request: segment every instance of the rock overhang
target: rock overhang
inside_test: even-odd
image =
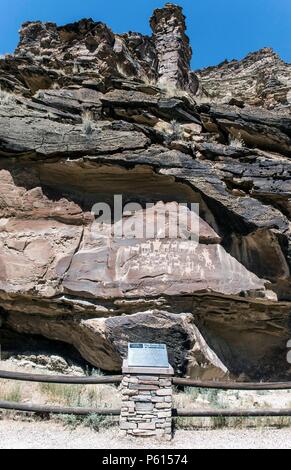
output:
[[[133,33],[116,35],[104,24],[88,19],[61,28],[49,23],[25,23],[15,55],[0,61],[0,84],[7,90],[16,92],[15,96],[5,96],[0,108],[1,228],[0,303],[5,324],[18,332],[39,334],[73,344],[90,363],[108,370],[118,370],[123,352],[122,345],[130,339],[138,340],[146,334],[149,341],[163,334],[174,356],[176,370],[185,373],[187,365],[195,373],[225,374],[226,369],[235,376],[245,372],[249,377],[269,378],[288,375],[288,365],[284,363],[284,349],[289,332],[289,304],[281,301],[290,299],[290,164],[290,118],[287,113],[290,67],[268,49],[250,55],[240,62],[227,63],[192,74],[189,63],[192,52],[185,31],[185,20],[179,7],[168,5],[154,13],[152,37]],[[177,266],[168,273],[169,264],[155,254],[152,261],[142,252],[144,241],[134,242],[128,247],[110,240],[110,247],[104,244],[106,237],[92,238],[92,204],[105,199],[110,205],[114,192],[126,193],[126,201],[142,202],[142,215],[149,199],[167,204],[182,202],[200,203],[201,241],[192,254],[193,267],[187,265],[184,254],[179,253]],[[139,272],[134,269],[130,249],[134,250]],[[273,365],[281,361],[277,376]],[[176,245],[172,258],[177,263]],[[252,87],[245,87],[245,80],[251,81]],[[183,343],[179,358],[177,351]],[[262,371],[256,364],[260,360]]]

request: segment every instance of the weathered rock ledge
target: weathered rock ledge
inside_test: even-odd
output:
[[[29,22],[23,25],[17,50],[0,62],[0,337],[10,334],[36,335],[70,344],[91,364],[108,371],[119,371],[128,341],[166,342],[175,372],[195,377],[214,378],[230,375],[235,378],[272,380],[290,378],[291,370],[286,360],[286,345],[290,336],[290,264],[291,122],[289,101],[291,86],[291,68],[268,48],[250,55],[240,62],[234,61],[193,73],[190,69],[191,49],[181,8],[169,4],[154,12],[151,22],[153,33],[149,38],[138,33],[115,34],[105,25],[90,19],[64,26],[51,23]],[[199,222],[199,231],[180,222],[181,234],[175,239],[160,239],[155,232],[151,237],[130,237],[133,227],[140,228],[146,217],[154,227],[156,214],[165,211],[167,231],[173,226],[173,215],[179,203],[199,204],[199,216],[189,215]],[[116,195],[121,195],[126,209],[121,218],[100,223],[91,207],[104,202],[113,210]],[[112,236],[122,223],[126,229],[122,239]],[[138,211],[127,205],[140,203]],[[190,232],[196,241],[187,241]]]

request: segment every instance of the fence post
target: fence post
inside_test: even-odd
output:
[[[168,440],[172,439],[172,383],[173,367],[163,368],[129,367],[125,359],[122,367],[123,377],[121,385],[122,401],[120,420],[120,428],[125,435],[129,436],[162,438]]]

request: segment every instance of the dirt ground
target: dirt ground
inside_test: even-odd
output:
[[[66,428],[61,424],[45,422],[23,422],[4,420],[0,422],[0,449],[108,449],[109,443],[111,449],[134,449],[138,448],[153,449],[224,449],[291,449],[291,429],[250,429],[240,430],[234,429],[212,430],[196,430],[192,431],[182,430],[177,431],[171,443],[164,443],[151,440],[129,439],[121,437],[117,428],[100,432],[96,432],[86,428],[79,427],[74,430]]]

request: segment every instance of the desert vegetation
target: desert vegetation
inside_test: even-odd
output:
[[[0,380],[0,400],[19,402],[28,402],[42,404],[50,404],[61,406],[95,408],[119,408],[121,404],[121,396],[118,386],[108,385],[72,385],[45,383],[16,382],[9,380]],[[182,389],[175,388],[173,396],[175,408],[182,410],[189,409],[240,409],[291,408],[291,391],[260,391],[256,392],[248,391],[222,391],[210,389],[186,387]],[[179,417],[174,420],[176,429],[193,429],[256,428],[271,427],[278,428],[291,426],[291,417],[263,417],[249,418],[245,417],[233,418],[218,417],[212,418],[192,418]],[[18,412],[2,411],[0,415],[0,419],[27,420],[49,419],[53,421],[61,422],[65,426],[75,428],[82,425],[97,431],[118,425],[118,416],[102,416],[95,414],[86,416],[64,415],[48,415],[30,414]],[[13,366],[8,362],[2,361],[1,369],[14,369],[20,372],[21,368]],[[43,369],[31,368],[26,368],[26,372],[39,373],[52,373]],[[93,370],[93,374],[103,374],[98,370]]]
[[[0,105],[11,105],[15,104],[15,97],[13,93],[10,93],[5,90],[3,90],[0,86]]]

